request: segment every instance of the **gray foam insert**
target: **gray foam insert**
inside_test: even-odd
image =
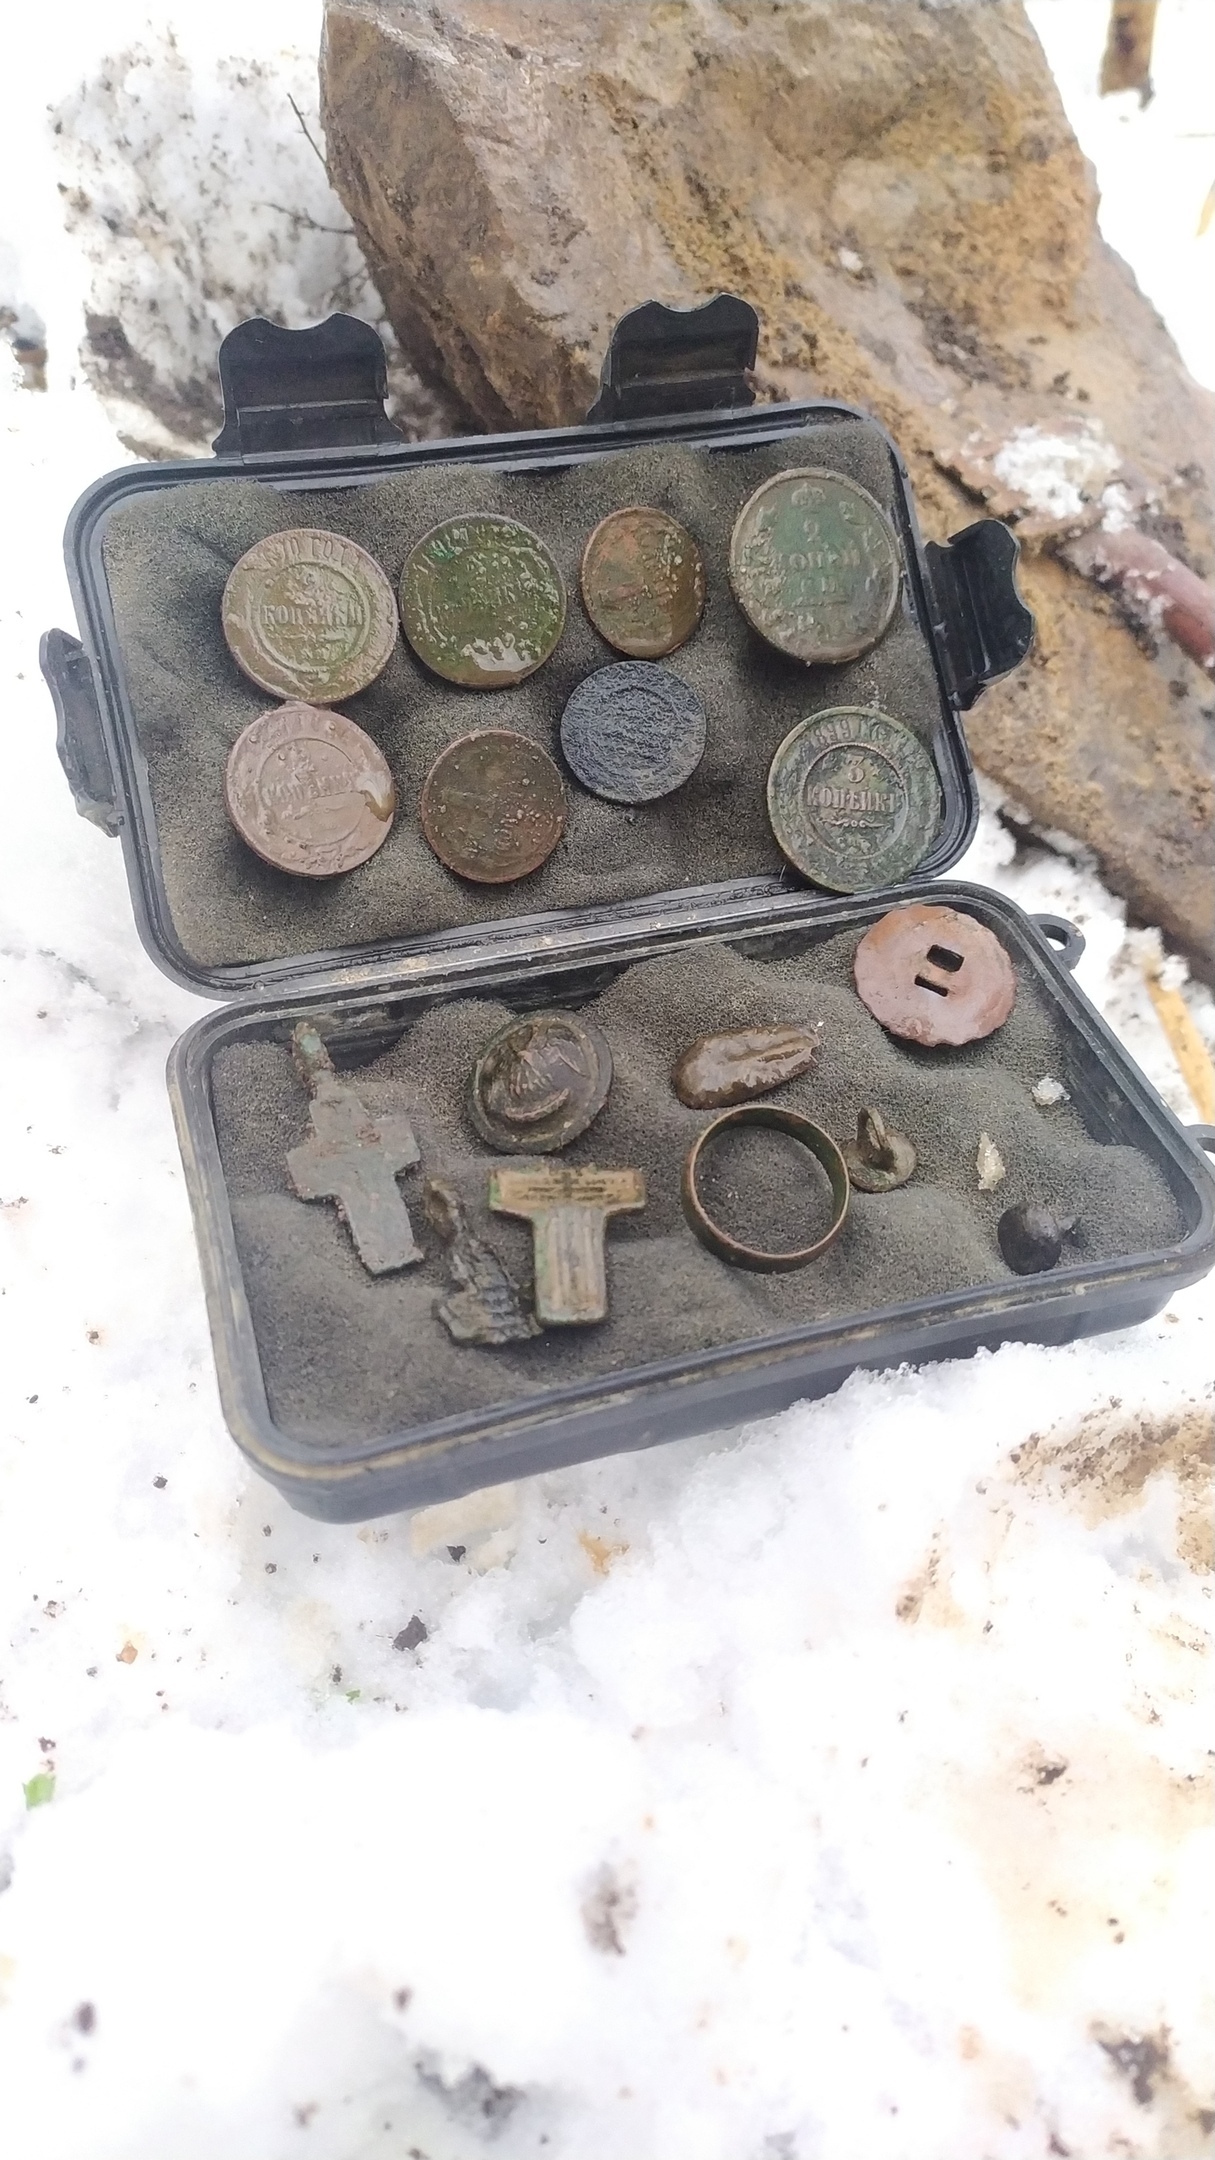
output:
[[[425,1261],[402,1274],[373,1280],[361,1266],[331,1204],[298,1202],[288,1190],[283,1157],[307,1132],[306,1097],[285,1044],[257,1027],[216,1053],[211,1095],[240,1254],[272,1410],[280,1426],[317,1448],[378,1438],[447,1416],[508,1403],[559,1385],[950,1290],[1015,1281],[1000,1258],[994,1227],[1005,1206],[1033,1198],[1079,1216],[1079,1241],[1067,1256],[1084,1263],[1169,1247],[1185,1228],[1164,1176],[1142,1151],[1091,1135],[1076,1099],[1040,1110],[1029,1090],[1048,1073],[1079,1094],[1069,1029],[1020,960],[1016,1007],[997,1034],[958,1051],[922,1051],[888,1037],[854,995],[851,968],[859,931],[847,931],[783,958],[776,942],[698,943],[634,964],[580,1006],[605,1030],[616,1065],[609,1101],[593,1126],[555,1161],[645,1169],[650,1197],[644,1213],[620,1217],[608,1231],[609,1319],[597,1327],[548,1332],[533,1342],[495,1349],[453,1345],[431,1308],[448,1281],[443,1246],[412,1205]],[[769,1098],[810,1115],[842,1142],[853,1133],[858,1106],[870,1102],[912,1138],[921,1158],[913,1181],[887,1196],[854,1195],[845,1231],[822,1258],[791,1274],[747,1274],[705,1251],[685,1225],[679,1198],[679,1167],[708,1114],[683,1107],[668,1083],[674,1058],[696,1036],[739,1025],[822,1022],[818,1068]],[[423,1163],[400,1181],[405,1201],[416,1204],[427,1172],[451,1177],[467,1204],[472,1224],[521,1281],[531,1270],[528,1227],[487,1212],[488,1169],[524,1158],[494,1155],[475,1138],[462,1110],[473,1058],[510,1009],[467,997],[431,1004],[392,1047],[350,1075],[371,1106],[405,1111],[419,1140]],[[772,1244],[801,1242],[821,1203],[800,1151],[757,1133],[722,1158],[711,1189],[737,1232]],[[979,1193],[975,1160],[981,1131],[997,1143],[1008,1173],[995,1192]]]
[[[209,968],[354,948],[507,916],[628,900],[670,889],[774,872],[785,867],[768,825],[764,784],[774,748],[798,719],[836,704],[879,705],[931,745],[942,715],[935,667],[905,584],[894,623],[874,650],[850,665],[809,669],[771,651],[752,633],[732,597],[726,572],[730,532],[740,506],[763,479],[792,465],[826,465],[859,480],[889,511],[898,490],[891,452],[874,426],[841,419],[742,452],[671,446],[630,451],[553,471],[504,472],[469,466],[428,466],[365,486],[313,494],[234,478],[149,492],[114,509],[104,529],[103,558],[139,746],[146,763],[164,883],[178,940],[191,962]],[[257,539],[301,523],[329,527],[355,539],[379,560],[396,587],[408,550],[438,520],[474,508],[509,512],[540,533],[560,565],[569,599],[566,627],[554,656],[521,686],[492,692],[461,690],[430,675],[401,637],[382,677],[341,708],[376,740],[394,773],[400,803],[391,836],[367,865],[332,881],[299,880],[260,862],[230,827],[222,797],[226,757],[243,727],[272,702],[240,673],[221,634],[220,601],[230,568]],[[707,756],[688,784],[663,801],[629,810],[588,795],[564,768],[569,816],[563,841],[535,875],[503,888],[479,887],[457,880],[431,853],[418,829],[417,802],[426,771],[447,742],[477,726],[509,726],[541,742],[561,765],[558,725],[567,697],[587,674],[618,659],[587,620],[578,593],[579,562],[588,534],[607,512],[636,501],[669,509],[700,541],[709,591],[701,627],[667,662],[704,700],[709,720]]]

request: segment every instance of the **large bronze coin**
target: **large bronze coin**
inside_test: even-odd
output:
[[[515,685],[541,666],[555,648],[564,626],[566,601],[560,573],[543,541],[526,527],[505,516],[481,513],[450,519],[432,529],[416,545],[406,560],[400,586],[402,622],[409,642],[422,661],[437,674],[464,687],[494,689]]]
[[[476,882],[506,883],[536,870],[556,848],[565,824],[565,802],[560,772],[546,752],[529,738],[508,729],[476,730],[450,743],[434,762],[423,785],[419,814],[425,838],[439,859],[457,875]]]
[[[697,694],[679,676],[650,662],[622,661],[596,671],[577,686],[566,704],[561,723],[561,748],[572,771],[589,791],[611,801],[634,804],[658,800],[682,786],[699,765],[706,749],[706,712]]]
[[[631,659],[652,660],[666,656],[686,642],[700,621],[705,601],[705,572],[700,550],[691,534],[670,515],[653,507],[630,507],[613,512],[598,525],[588,539],[581,563],[581,587],[587,615],[606,642]]]
[[[867,891],[901,880],[922,860],[939,825],[942,796],[931,756],[906,726],[873,708],[831,708],[799,722],[780,744],[769,768],[767,795],[770,822],[779,846],[793,866],[818,885],[837,892]]]
[[[568,1012],[556,1010],[530,1014],[505,1024],[486,1044],[473,1070],[468,1111],[475,1130],[491,1147],[504,1152],[552,1152],[563,1147],[587,1129],[606,1101],[614,1071],[608,1042],[597,1026]]]
[[[1007,1020],[1016,999],[1016,980],[1011,960],[995,935],[973,917],[947,906],[908,904],[883,915],[860,941],[854,959],[854,977],[859,997],[881,1025],[894,1035],[927,1046],[957,1046],[987,1036]]]
[[[770,478],[753,493],[737,517],[731,540],[729,570],[736,599],[753,627],[775,648],[805,663],[839,663],[863,654],[885,633],[894,612],[900,584],[900,553],[893,529],[878,503],[852,479],[827,470],[795,469]]]
[[[381,673],[392,652],[398,629],[396,603],[388,578],[369,554],[339,533],[303,527],[273,534],[249,549],[230,572],[222,599],[222,625],[228,645],[239,666],[259,687],[275,695],[319,705],[338,703],[362,690]]]
[[[358,726],[341,714],[294,701],[261,714],[244,729],[231,750],[226,768],[225,799],[231,821],[251,849],[274,867],[306,877],[329,877],[354,869],[374,854],[389,834],[397,801],[392,775],[378,747]]]

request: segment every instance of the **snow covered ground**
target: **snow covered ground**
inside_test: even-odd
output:
[[[305,1522],[244,1471],[219,1419],[191,1232],[161,1074],[169,1043],[202,1007],[156,973],[136,943],[117,849],[72,811],[34,654],[41,629],[72,622],[59,559],[63,516],[85,482],[128,455],[75,361],[86,307],[104,313],[106,264],[91,213],[64,230],[60,189],[81,184],[41,119],[143,38],[143,142],[157,141],[169,270],[149,298],[212,279],[213,297],[165,335],[165,381],[206,368],[233,277],[215,210],[202,262],[187,123],[204,107],[230,152],[221,194],[251,158],[258,191],[316,164],[275,84],[306,85],[318,14],[312,1],[157,17],[109,1],[27,24],[2,141],[10,301],[47,329],[49,389],[0,384],[7,815],[0,897],[0,1298],[5,1404],[0,1481],[0,2125],[5,2150],[46,2160],[474,2160],[487,2144],[517,2160],[1035,2160],[1050,2153],[1175,2160],[1210,2149],[1212,2120],[1209,1484],[1215,1287],[1197,1287],[1146,1328],[1062,1350],[1026,1348],[922,1372],[857,1378],[832,1400],[749,1429],[534,1481],[443,1517],[331,1530]],[[1180,330],[1193,369],[1215,383],[1215,337],[1189,296],[1215,245],[1192,237],[1215,158],[1179,147],[1213,74],[1193,58],[1214,12],[1195,0],[1162,0],[1158,104],[1103,111],[1084,87],[1099,56],[1104,0],[1035,0],[1033,11],[1114,209],[1136,158],[1154,210],[1113,231]],[[1142,982],[1142,947],[1083,861],[1014,843],[993,809],[962,871],[1078,922],[1090,940],[1079,978],[1181,1115],[1194,1115]],[[281,306],[302,321],[352,266],[318,244],[306,282],[289,288],[283,249],[267,264]],[[183,73],[165,72],[163,30],[172,21]],[[1210,997],[1190,990],[1196,1019],[1213,1034]]]

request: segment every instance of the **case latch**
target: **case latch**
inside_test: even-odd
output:
[[[600,391],[587,416],[589,423],[750,406],[756,394],[750,376],[758,350],[759,318],[754,308],[734,294],[722,293],[700,306],[682,311],[652,300],[626,313],[615,326],[602,366]]]
[[[946,658],[958,707],[968,709],[988,683],[1013,670],[1028,653],[1036,625],[1018,590],[1014,571],[1021,548],[1012,531],[997,519],[984,519],[962,530],[943,545],[929,541],[926,551],[934,595],[938,637]]]
[[[220,346],[218,364],[225,411],[224,425],[212,445],[217,457],[242,458],[257,454],[365,446],[402,440],[386,413],[387,371],[383,345],[374,329],[349,315],[336,314],[314,327],[291,331],[262,318],[249,319],[230,332]]]
[[[57,752],[79,813],[110,836],[117,835],[124,820],[117,804],[111,766],[102,731],[91,664],[80,640],[57,628],[44,633],[39,648],[39,666],[51,692],[57,719]]]

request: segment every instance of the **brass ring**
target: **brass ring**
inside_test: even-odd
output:
[[[802,1115],[772,1104],[754,1103],[727,1110],[702,1130],[689,1151],[682,1169],[681,1194],[685,1216],[696,1237],[713,1253],[730,1264],[755,1271],[774,1272],[795,1270],[821,1255],[831,1245],[843,1227],[849,1208],[850,1182],[845,1159],[831,1135]],[[746,1246],[729,1235],[707,1213],[697,1189],[697,1174],[704,1150],[729,1129],[741,1126],[765,1126],[785,1133],[807,1149],[823,1167],[830,1181],[835,1215],[825,1233],[811,1245],[791,1251],[772,1252]]]

